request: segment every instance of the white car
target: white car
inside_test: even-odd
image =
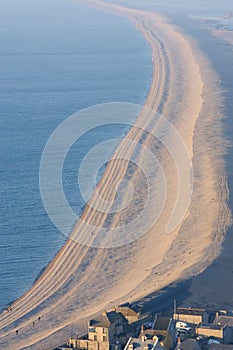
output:
[[[176,321],[176,330],[179,332],[190,332],[191,330],[191,328],[189,324],[185,322],[178,321],[177,323]]]

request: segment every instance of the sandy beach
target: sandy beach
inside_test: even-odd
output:
[[[29,291],[11,305],[12,311],[3,311],[0,316],[0,348],[9,347],[20,349],[50,349],[63,343],[72,333],[85,331],[86,320],[96,313],[125,301],[134,301],[143,297],[172,283],[197,275],[206,269],[219,254],[226,230],[232,221],[227,203],[229,194],[224,162],[222,158],[226,146],[221,142],[222,132],[221,121],[223,117],[218,109],[222,98],[218,88],[218,79],[207,58],[201,53],[193,39],[188,37],[178,28],[170,24],[168,20],[155,13],[122,7],[93,0],[78,1],[79,2],[118,15],[127,17],[142,34],[151,47],[153,66],[153,80],[146,100],[145,107],[159,112],[176,127],[184,141],[193,165],[194,187],[190,205],[182,222],[168,235],[166,230],[167,224],[177,200],[178,188],[178,176],[176,166],[168,151],[139,126],[148,127],[152,134],[158,127],[158,120],[154,115],[142,110],[134,125],[116,151],[115,155],[128,160],[114,160],[109,163],[99,184],[84,212],[71,234],[70,238]],[[155,225],[140,238],[128,245],[105,249],[90,247],[102,227],[107,223],[112,227],[116,227],[127,221],[143,207],[147,185],[139,169],[130,172],[132,166],[129,161],[135,152],[134,146],[140,142],[154,153],[159,160],[166,178],[167,194],[164,209]],[[99,197],[106,199],[110,210],[116,194],[116,185],[126,176],[137,189],[135,197],[124,211],[111,214],[93,209],[93,205],[100,207]],[[160,187],[160,180],[155,171],[149,174],[156,187]],[[136,157],[138,164],[143,164],[143,152],[137,152]],[[95,231],[90,227],[90,231],[84,230],[83,222],[95,227]],[[153,216],[155,208],[151,207],[148,215]],[[134,141],[131,147],[128,146],[128,140]],[[77,238],[82,241],[82,245],[75,242]],[[123,195],[122,204],[127,199]],[[36,328],[31,326],[36,320]],[[104,241],[107,247],[108,237]],[[16,336],[16,329],[20,332]]]

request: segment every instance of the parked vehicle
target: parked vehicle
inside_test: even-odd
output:
[[[215,344],[220,344],[220,342],[218,340],[214,339],[209,339],[208,344],[208,345]]]
[[[191,330],[191,328],[189,324],[185,322],[178,321],[177,323],[176,321],[176,330],[179,332],[190,332]]]

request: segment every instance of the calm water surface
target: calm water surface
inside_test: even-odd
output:
[[[104,13],[64,0],[19,1],[13,0],[2,0],[0,15],[0,167],[0,198],[1,202],[0,221],[0,308],[4,307],[27,290],[41,271],[65,242],[65,238],[51,223],[42,205],[39,188],[39,165],[42,152],[48,138],[57,126],[70,115],[86,107],[105,102],[122,101],[143,104],[150,85],[152,68],[150,50],[142,37],[126,19]],[[75,176],[77,168],[72,175],[69,164],[75,163],[78,155],[74,151],[68,158],[70,162],[67,166],[68,171],[63,174],[64,186],[68,200],[78,212],[84,204],[76,190]],[[86,146],[90,141],[87,136],[83,143],[83,155],[86,151]],[[123,132],[116,127],[112,134]],[[98,137],[102,138],[101,132]]]

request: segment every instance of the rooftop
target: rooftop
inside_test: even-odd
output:
[[[215,324],[199,324],[197,327],[197,328],[206,329],[221,330],[223,327],[221,325]]]
[[[158,318],[155,323],[153,328],[154,330],[158,330],[167,331],[168,328],[170,323],[170,318]]]
[[[200,316],[204,314],[206,311],[205,309],[197,308],[177,308],[176,310],[176,314],[194,315],[200,315]]]
[[[133,310],[133,309],[128,306],[118,306],[116,309],[117,312],[121,312],[125,317],[130,316],[138,316],[138,313]]]
[[[139,337],[145,336],[148,340],[153,340],[154,336],[156,336],[159,340],[160,341],[165,339],[165,335],[163,334],[159,334],[159,331],[158,330],[154,330],[148,329],[150,330],[146,330],[142,332],[141,332]]]
[[[106,312],[105,314],[97,316],[95,319],[90,320],[89,325],[89,326],[98,327],[104,327],[108,328],[110,325],[111,324],[119,322],[120,323],[127,324],[127,320],[126,319],[122,314],[122,313],[114,311],[109,311],[111,312]]]
[[[101,327],[105,328],[104,327],[108,328],[110,326],[110,322],[107,316],[105,315],[100,315],[98,316],[94,319],[90,320],[89,325],[90,326],[97,327]]]
[[[233,327],[233,316],[227,316],[219,315],[221,316],[216,316],[215,321],[214,319],[214,324],[216,324],[224,326],[224,325],[227,326]]]
[[[147,339],[143,341],[142,338],[131,338],[126,347],[125,348],[129,349],[129,346],[133,346],[133,349],[140,350],[145,350],[145,348],[148,348],[148,350],[156,349],[156,346],[159,346],[160,348],[160,345],[157,337],[156,336],[154,340]]]
[[[209,350],[233,350],[233,345],[216,344],[215,344],[211,344],[211,347],[210,345]]]
[[[174,349],[177,350],[201,350],[201,349],[197,341],[193,339],[188,339],[184,341],[180,344],[177,344],[176,348]]]
[[[110,323],[114,323],[118,321],[122,323],[128,323],[127,319],[124,316],[121,312],[111,311],[106,313]]]

